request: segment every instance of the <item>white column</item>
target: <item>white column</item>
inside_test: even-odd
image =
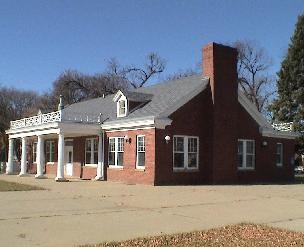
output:
[[[27,141],[26,137],[22,137],[22,145],[21,162],[21,172],[20,170],[19,176],[26,176],[27,174]]]
[[[14,147],[14,139],[10,138],[9,139],[9,144],[8,157],[8,161],[6,167],[6,174],[13,174],[13,159],[14,157],[13,158],[14,149],[13,151]]]
[[[36,173],[35,178],[45,178],[44,174],[43,173],[44,170],[43,167],[45,165],[44,162],[44,140],[42,135],[40,135],[38,136],[37,149],[37,155],[36,159],[37,167],[37,175]]]
[[[57,171],[57,175],[55,179],[55,180],[59,182],[62,181],[66,181],[66,179],[64,177],[64,149],[65,145],[64,140],[64,133],[62,132],[61,131],[58,135],[58,158]]]
[[[104,132],[102,131],[98,136],[98,160],[97,173],[97,177],[96,175],[95,180],[104,180]]]

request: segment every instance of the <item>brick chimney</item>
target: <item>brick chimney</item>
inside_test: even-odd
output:
[[[213,104],[213,120],[212,157],[212,171],[211,182],[216,183],[232,183],[237,181],[237,122],[238,100],[237,66],[237,50],[234,48],[215,43],[211,43],[203,47],[203,76],[210,78],[210,86]]]

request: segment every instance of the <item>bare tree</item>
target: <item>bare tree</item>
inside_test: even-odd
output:
[[[27,91],[19,90],[12,88],[0,87],[0,157],[3,161],[6,159],[7,135],[5,134],[5,130],[9,129],[10,125],[10,121],[20,118],[27,117],[33,114],[38,112],[38,107],[40,100],[40,96],[36,93],[32,91]],[[16,151],[18,158],[20,155],[20,150],[18,149],[18,145],[15,145]]]
[[[86,75],[79,72],[75,70],[66,70],[59,76],[57,80],[53,83],[53,87],[51,95],[46,95],[48,99],[44,101],[43,105],[47,108],[53,105],[53,101],[58,102],[59,97],[61,94],[64,98],[66,104],[71,104],[79,102],[87,99],[99,97],[105,95],[115,93],[119,89],[127,87],[125,79],[118,76],[114,76],[107,74]]]
[[[166,62],[156,53],[152,52],[147,55],[145,63],[143,67],[138,67],[133,65],[121,66],[117,60],[112,58],[108,62],[107,70],[110,75],[122,78],[130,84],[134,88],[138,88],[142,87],[153,77],[163,72],[165,69]]]
[[[258,111],[265,113],[271,97],[274,93],[274,85],[275,77],[268,74],[269,69],[272,65],[272,61],[269,57],[264,49],[258,46],[255,42],[246,40],[244,41],[237,41],[232,45],[237,48],[238,52],[238,81],[240,86],[249,100],[257,107]]]

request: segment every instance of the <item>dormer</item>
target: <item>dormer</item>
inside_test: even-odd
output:
[[[128,112],[128,102],[127,98],[123,93],[123,92],[119,90],[116,94],[113,99],[114,102],[116,102],[117,108],[117,117],[123,117],[127,116]]]
[[[118,118],[126,116],[136,108],[136,109],[150,101],[152,99],[153,95],[144,93],[136,92],[124,91],[119,90],[115,95],[113,99],[114,102],[116,102],[117,116]]]

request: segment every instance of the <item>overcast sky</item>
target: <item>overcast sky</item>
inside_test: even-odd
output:
[[[257,42],[266,49],[274,61],[273,72],[278,70],[283,56],[287,49],[298,15],[304,12],[304,0],[283,1],[273,0],[250,1],[240,0],[215,1],[191,0],[180,1],[168,0],[121,0],[101,1],[85,0],[81,1],[51,0],[39,0],[35,1],[27,0],[0,0],[0,84],[23,89],[30,89],[42,92],[47,91],[58,75],[66,69],[76,69],[84,73],[92,74],[104,71],[107,59],[115,57],[123,64],[132,64],[139,65],[143,63],[144,56],[151,51],[156,51],[159,55],[167,60],[167,74],[171,73],[180,69],[194,68],[201,59],[201,46],[212,41],[222,43],[232,42],[239,39],[249,39]]]

